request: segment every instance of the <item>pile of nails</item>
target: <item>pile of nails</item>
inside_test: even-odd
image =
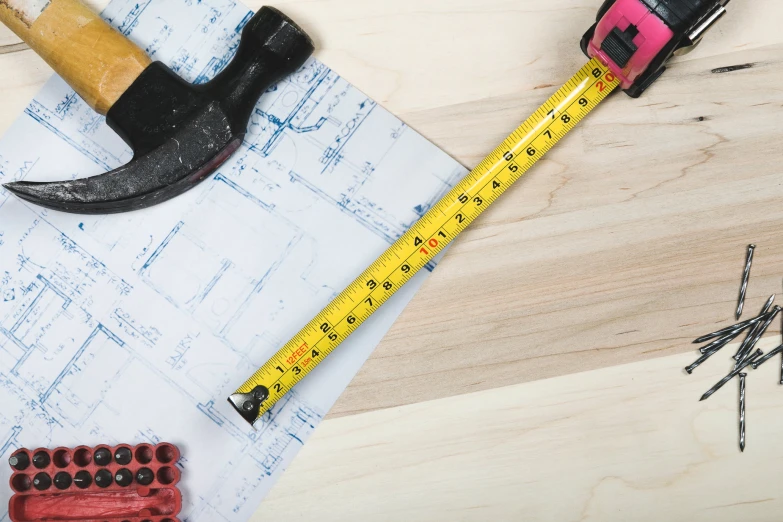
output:
[[[735,377],[739,377],[740,438],[739,443],[742,452],[745,448],[745,392],[747,374],[742,371],[751,366],[754,370],[777,355],[783,354],[783,344],[765,354],[759,349],[754,351],[757,344],[775,319],[783,309],[779,306],[772,307],[775,297],[774,293],[767,301],[757,316],[698,338],[693,343],[699,344],[711,341],[700,349],[701,357],[685,369],[688,374],[747,330],[747,334],[734,356],[734,369],[713,387],[702,395],[701,401],[706,400]],[[736,317],[738,321],[742,314],[756,245],[749,245],[739,295]],[[783,356],[781,362],[781,385],[783,385]]]

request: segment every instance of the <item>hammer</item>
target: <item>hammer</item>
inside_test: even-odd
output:
[[[261,95],[276,82],[300,68],[314,51],[313,42],[303,30],[277,9],[263,6],[245,25],[235,57],[213,80],[201,85],[189,84],[160,62],[154,62],[138,47],[77,0],[0,0],[0,20],[42,57],[94,111],[106,116],[107,123],[133,150],[133,160],[118,169],[96,176],[75,180],[43,183],[26,181],[9,183],[3,187],[23,200],[59,211],[87,214],[120,213],[149,207],[174,197],[192,188],[225,162],[241,145],[252,112]]]

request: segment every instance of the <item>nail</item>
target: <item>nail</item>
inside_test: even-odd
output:
[[[685,368],[685,370],[688,374],[692,374],[693,371],[715,354],[720,350],[718,349],[704,354],[693,363]]]
[[[723,336],[737,330],[741,331],[750,326],[754,325],[763,318],[768,311],[774,301],[776,296],[773,294],[767,301],[759,314],[753,318],[733,325],[700,337],[692,342],[694,344],[700,344],[714,338]]]
[[[739,360],[740,355],[743,353],[763,323],[764,322],[757,322],[748,332],[745,338],[738,349],[734,356],[732,356],[735,360]],[[763,319],[766,320],[766,317]]]
[[[733,378],[739,374],[742,370],[751,364],[759,357],[763,355],[762,350],[757,350],[753,357],[748,358],[742,361],[741,364],[709,390],[700,398],[700,402],[706,400]]]
[[[740,448],[742,452],[744,452],[746,441],[746,414],[745,416],[746,408],[746,380],[747,374],[743,373],[739,373],[740,383],[740,400],[739,404],[740,410]]]
[[[735,360],[740,361],[746,357],[750,353],[769,327],[781,310],[780,306],[774,306],[773,311],[768,314],[768,319],[763,323],[757,323],[754,327],[755,333],[748,343],[744,350],[739,353],[735,356]]]
[[[712,353],[719,350],[732,341],[738,337],[744,330],[744,328],[730,332],[722,337],[699,349],[702,354]]]
[[[760,358],[755,360],[752,364],[752,368],[755,370],[756,369],[776,355],[783,353],[783,345],[781,345],[776,348]]]
[[[753,369],[756,369],[775,356],[779,354],[783,353],[783,345],[779,346],[762,357],[754,360],[752,364]]]
[[[709,345],[701,349],[703,355],[692,364],[685,368],[685,370],[688,374],[692,374],[693,371],[737,337],[741,334],[741,330],[735,333],[725,336],[715,341]]]
[[[770,309],[775,300],[776,296],[775,294],[772,294],[767,301],[759,314],[759,316],[761,316],[767,313]]]
[[[752,244],[748,246],[745,269],[744,269],[742,282],[740,290],[738,304],[736,314],[737,321],[741,316],[744,307],[744,303],[751,269],[754,251],[756,246]]]

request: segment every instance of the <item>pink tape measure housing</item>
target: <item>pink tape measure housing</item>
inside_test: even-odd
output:
[[[621,81],[621,88],[626,89],[631,87],[641,74],[645,72],[652,62],[674,37],[674,33],[661,19],[656,16],[643,4],[638,0],[617,0],[597,26],[592,40],[589,44],[588,53],[590,57],[598,58],[614,72]],[[638,49],[624,66],[620,66],[601,49],[607,37],[616,29],[629,36]],[[634,33],[628,34],[629,30]]]

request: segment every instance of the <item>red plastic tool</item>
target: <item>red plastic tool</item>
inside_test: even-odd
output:
[[[180,522],[177,517],[182,507],[181,495],[177,485],[181,475],[175,464],[181,456],[178,448],[172,444],[163,443],[156,445],[142,444],[137,446],[121,445],[114,447],[102,445],[91,448],[87,447],[27,450],[21,448],[10,457],[9,462],[14,472],[9,482],[14,493],[9,502],[9,515],[12,522],[75,521],[92,522]]]

